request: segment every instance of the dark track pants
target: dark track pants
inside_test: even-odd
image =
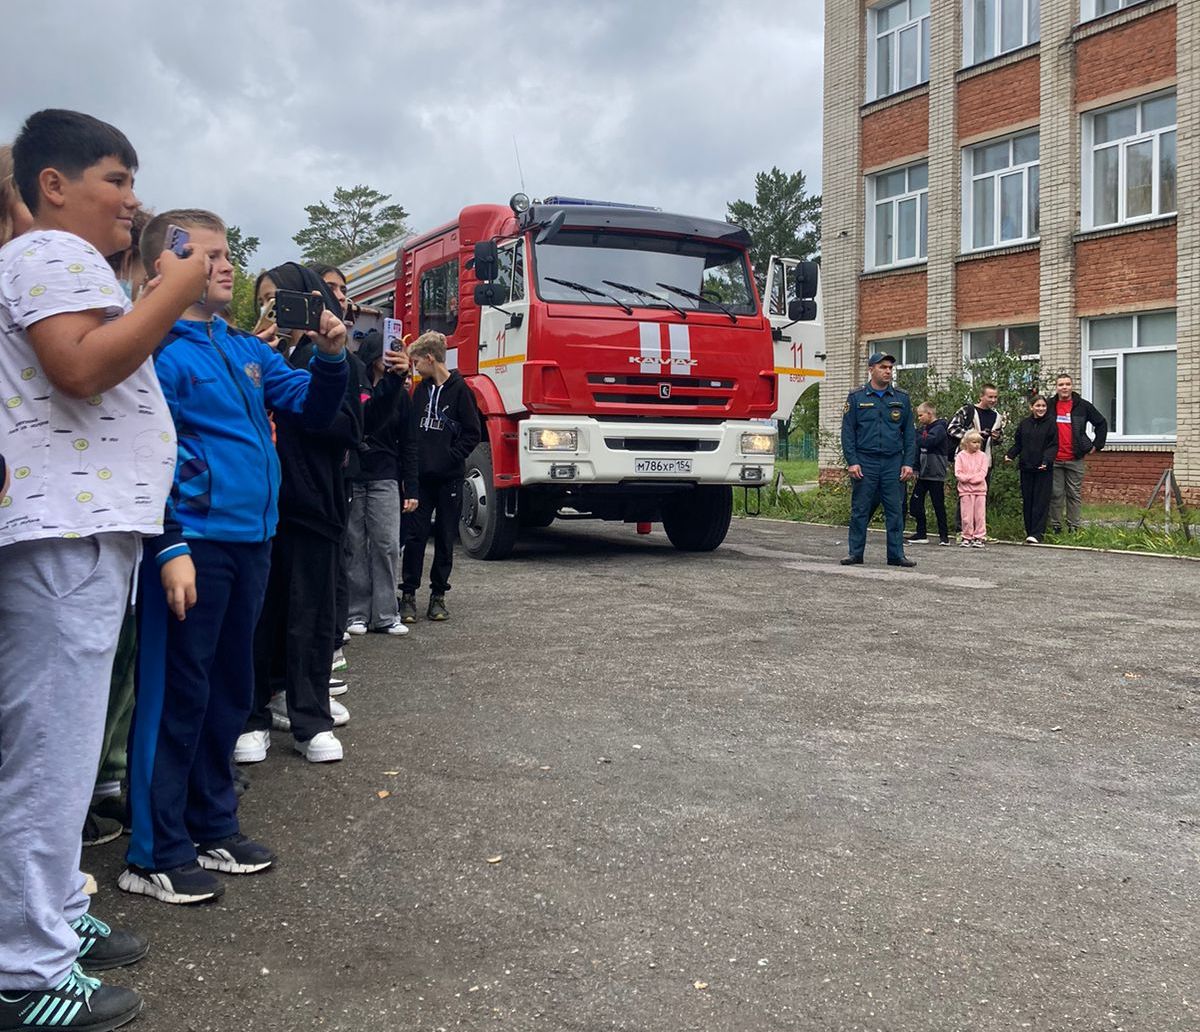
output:
[[[944,490],[944,482],[933,480],[917,480],[909,504],[909,512],[915,520],[915,533],[917,537],[927,537],[927,518],[924,498],[928,496],[933,506],[940,540],[948,540],[948,526]]]
[[[316,734],[333,729],[329,700],[330,665],[334,649],[336,590],[342,542],[302,528],[281,526],[273,542],[266,598],[254,640],[254,706],[244,730],[269,730],[272,724],[268,704],[275,691],[285,690],[292,735],[299,741],[308,741]]]
[[[190,545],[196,570],[197,603],[181,622],[168,610],[152,545],[147,547],[140,573],[138,614],[139,630],[135,705],[129,762],[129,797],[133,830],[127,857],[132,864],[152,869],[170,869],[196,859],[195,842],[210,842],[238,833],[237,804],[231,769],[232,753],[251,706],[253,686],[253,633],[264,599],[271,543],[232,543],[192,541]]]
[[[883,504],[887,534],[887,558],[892,563],[903,557],[904,498],[903,487],[900,481],[901,455],[891,457],[860,456],[859,461],[863,474],[862,479],[852,480],[852,506],[849,530],[848,555],[861,557],[865,550],[868,523],[876,507]]]
[[[430,571],[430,586],[432,594],[443,594],[450,589],[449,579],[452,567],[454,549],[461,512],[461,478],[443,478],[421,477],[419,481],[418,509],[404,516],[405,535],[402,562],[402,591],[414,594],[421,584],[426,544],[431,535],[434,540],[434,556]]]
[[[1036,537],[1039,541],[1044,537],[1050,507],[1053,485],[1053,468],[1042,471],[1020,469],[1020,483],[1023,502],[1023,512],[1026,535]]]

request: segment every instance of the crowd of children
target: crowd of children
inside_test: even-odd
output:
[[[343,638],[375,630],[399,638],[415,619],[426,539],[436,538],[427,617],[444,621],[464,459],[481,439],[478,412],[462,377],[447,368],[444,336],[424,333],[407,352],[368,333],[355,356],[347,345],[345,281],[337,269],[285,263],[262,274],[255,289],[263,316],[253,333],[230,325],[234,275],[224,221],[212,212],[182,207],[148,217],[133,192],[137,153],[119,129],[82,113],[46,109],[29,117],[11,148],[0,149],[0,374],[5,387],[0,466],[0,797],[10,836],[0,856],[0,1032],[32,1026],[95,1030],[115,1029],[141,1011],[137,993],[100,982],[93,974],[142,959],[148,943],[91,915],[80,846],[131,833],[119,888],[174,904],[212,900],[225,890],[217,874],[251,874],[271,866],[275,853],[243,832],[238,819],[239,764],[265,759],[273,728],[290,731],[295,751],[313,763],[343,759],[335,729],[350,718],[340,702]],[[281,331],[274,317],[276,292],[299,291],[318,300],[319,327]],[[410,361],[421,380],[414,401],[406,390]]]

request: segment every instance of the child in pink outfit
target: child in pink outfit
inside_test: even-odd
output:
[[[982,438],[978,431],[972,429],[963,436],[960,450],[955,457],[955,473],[960,500],[960,508],[962,519],[962,547],[983,547],[986,534],[986,518],[987,474],[989,467],[989,457],[981,450]]]

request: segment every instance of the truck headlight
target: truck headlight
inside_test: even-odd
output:
[[[578,451],[579,432],[575,429],[566,430],[551,428],[530,428],[529,433],[529,446],[531,450],[548,451]]]
[[[741,435],[741,453],[746,454],[765,455],[775,453],[777,439],[775,435],[763,433],[748,432]]]

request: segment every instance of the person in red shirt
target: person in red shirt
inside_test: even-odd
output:
[[[1053,465],[1053,482],[1050,509],[1051,528],[1056,532],[1062,531],[1064,502],[1067,531],[1079,530],[1081,521],[1081,491],[1085,468],[1084,456],[1093,451],[1099,451],[1104,447],[1108,430],[1107,421],[1097,408],[1073,390],[1073,379],[1064,373],[1056,379],[1056,395],[1049,408],[1057,429],[1058,446]],[[1094,437],[1087,434],[1088,423],[1092,428]]]

